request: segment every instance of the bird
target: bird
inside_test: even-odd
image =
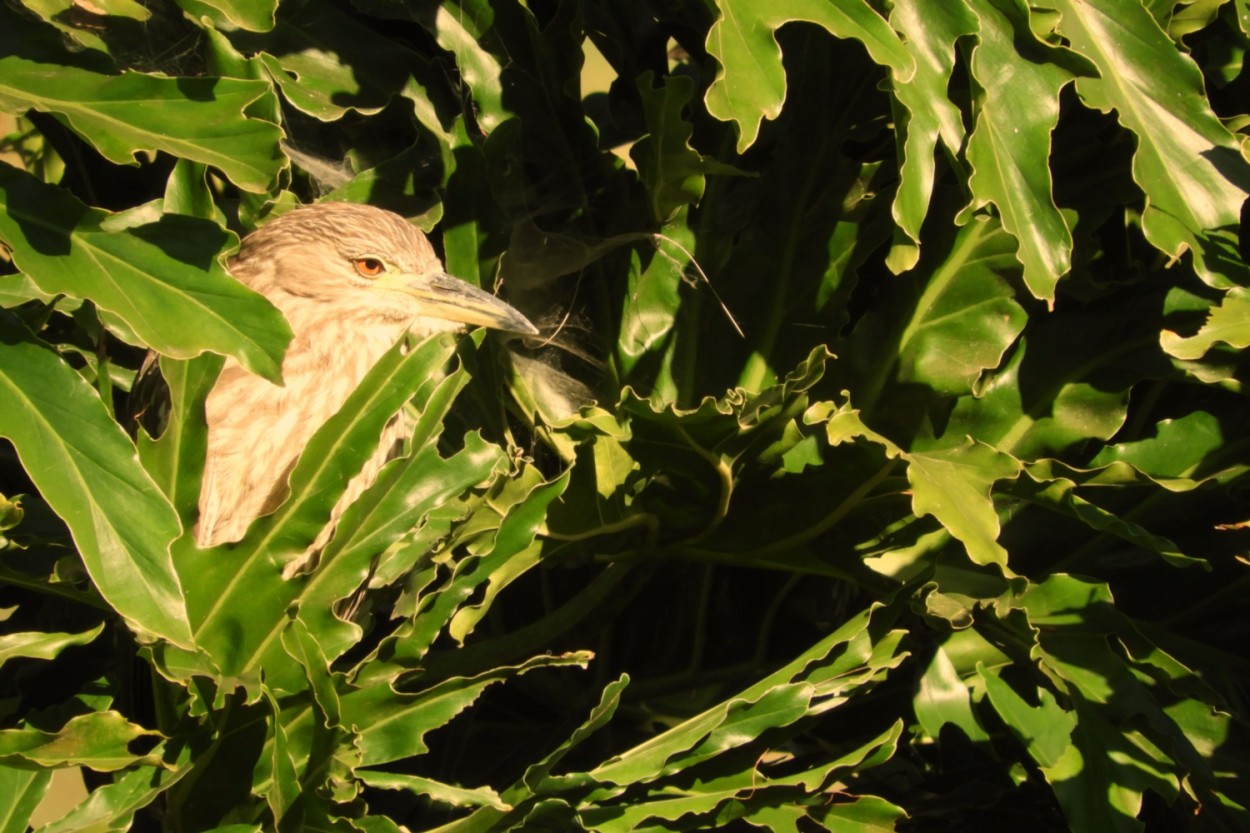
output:
[[[294,334],[283,359],[281,385],[254,373],[229,357],[206,398],[207,450],[194,536],[197,546],[207,548],[241,541],[254,520],[277,509],[288,493],[287,478],[314,432],[341,407],[374,364],[406,334],[422,337],[475,324],[520,335],[537,335],[538,329],[519,311],[492,295],[448,274],[426,235],[398,214],[373,206],[344,202],[326,202],[295,208],[245,236],[226,266],[232,277],[262,295],[284,315]],[[304,570],[328,541],[341,514],[372,482],[410,426],[399,414],[386,425],[376,452],[349,483],[320,535],[302,556],[288,563],[286,574]]]

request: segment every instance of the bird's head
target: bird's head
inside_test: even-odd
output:
[[[473,324],[532,336],[539,332],[524,315],[492,295],[446,273],[426,235],[395,213],[367,205],[329,202],[296,209],[263,226],[243,240],[238,254],[230,261],[230,273],[283,308],[282,297],[331,304],[336,315],[397,322],[436,319],[454,324]]]

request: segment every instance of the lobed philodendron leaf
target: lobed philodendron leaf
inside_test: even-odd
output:
[[[1164,330],[1160,335],[1160,344],[1167,353],[1181,360],[1198,360],[1217,343],[1225,343],[1240,350],[1250,345],[1250,292],[1242,287],[1236,287],[1226,292],[1218,305],[1213,307],[1206,321],[1197,333],[1186,338],[1170,330]]]
[[[65,63],[45,63],[6,53],[0,59],[0,110],[17,114],[31,110],[56,114],[113,164],[131,164],[141,151],[161,151],[215,167],[241,189],[256,193],[269,191],[286,162],[277,145],[282,131],[275,123],[249,116],[247,111],[259,100],[274,93],[267,82],[233,78],[177,78],[127,71],[113,76]]]
[[[366,114],[376,113],[388,103],[392,96],[404,91],[411,77],[411,67],[427,62],[420,54],[331,5],[302,2],[283,2],[276,26],[262,36],[242,34],[231,36],[231,41],[245,53],[254,53],[290,104],[305,113],[326,122],[339,120],[350,110]]]
[[[8,312],[1,312],[0,325],[0,435],[11,439],[24,467],[49,505],[66,522],[87,570],[101,594],[143,640],[163,638],[183,647],[191,644],[191,633],[179,583],[168,548],[181,529],[174,511],[138,461],[134,446],[110,415],[94,389]]]
[[[942,393],[958,394],[970,391],[984,370],[997,367],[1005,353],[1024,328],[1028,316],[1015,298],[1015,291],[1002,273],[1010,270],[1013,242],[999,224],[987,219],[975,219],[958,232],[951,251],[924,284],[915,303],[914,312],[896,343],[898,380],[923,383]]]
[[[58,30],[67,40],[73,40],[77,46],[107,54],[110,50],[106,40],[93,30],[97,25],[102,29],[106,28],[108,18],[126,18],[138,22],[147,22],[151,17],[151,11],[134,0],[103,0],[91,3],[90,10],[70,0],[22,0],[21,5]],[[84,25],[85,19],[92,23]]]
[[[31,175],[0,162],[0,239],[12,249],[13,261],[45,292],[87,299],[121,319],[148,347],[177,358],[190,358],[208,351],[236,357],[247,369],[275,380],[280,376],[281,362],[291,331],[282,315],[264,298],[231,278],[218,261],[218,255],[231,241],[230,235],[213,222],[179,215],[164,215],[149,223],[141,215],[121,216],[86,206],[64,190],[44,184]]]
[[[477,4],[467,9],[463,3],[457,8],[440,3],[433,18],[432,33],[441,47],[454,55],[461,77],[470,89],[476,109],[475,118],[485,132],[490,133],[512,114],[503,102],[502,68],[497,58],[481,44],[483,35],[492,25],[488,4]],[[428,27],[428,16],[422,15],[421,22]]]
[[[1043,775],[1050,784],[1073,833],[1137,833],[1143,829],[1137,818],[1141,812],[1146,791],[1152,791],[1169,803],[1175,800],[1180,785],[1176,777],[1170,770],[1174,765],[1164,752],[1144,738],[1141,733],[1112,723],[1097,710],[1086,705],[1078,698],[1070,741],[1054,765],[1042,767]]]
[[[990,492],[997,481],[1016,477],[1022,469],[1018,460],[987,445],[969,439],[962,445],[950,448],[904,455],[909,464],[907,474],[913,490],[912,505],[916,515],[933,515],[956,538],[964,544],[971,559],[981,565],[997,564],[1007,566],[1007,552],[997,541],[1001,526]]]
[[[20,657],[44,659],[53,659],[63,650],[69,647],[88,644],[98,636],[103,629],[103,624],[94,629],[76,634],[63,633],[21,632],[0,636],[0,667],[8,660]]]
[[[1026,701],[1005,681],[978,662],[977,672],[985,688],[990,703],[1012,732],[1026,747],[1031,757],[1042,767],[1055,766],[1070,743],[1070,735],[1077,722],[1076,716],[1058,705],[1053,694],[1043,688],[1038,688],[1036,694],[1038,705],[1032,706]]]
[[[267,31],[273,26],[278,0],[176,0],[177,4],[189,15],[210,22],[216,28],[228,30],[239,28],[255,31]]]
[[[1034,38],[1029,26],[1029,9],[1019,0],[973,0],[971,7],[979,20],[978,42],[971,57],[971,73],[984,92],[975,127],[968,141],[966,156],[974,171],[968,183],[974,195],[969,211],[991,202],[996,206],[1004,228],[1020,242],[1017,256],[1023,265],[1024,281],[1035,296],[1053,305],[1056,283],[1071,267],[1072,236],[1065,219],[1054,202],[1049,165],[1051,134],[1059,119],[1059,91],[1081,71],[1081,59],[1061,47],[1051,47]]]
[[[1019,460],[969,436],[959,445],[907,452],[866,426],[857,411],[848,402],[838,408],[831,402],[822,402],[808,409],[803,421],[808,424],[824,423],[829,444],[834,446],[856,439],[862,439],[883,446],[888,457],[904,461],[907,466],[907,476],[912,488],[912,509],[916,516],[931,515],[939,521],[949,534],[963,543],[971,559],[979,565],[1007,565],[1007,552],[997,541],[1001,528],[991,493],[997,482],[1016,478],[1023,469]]]
[[[8,766],[85,766],[100,772],[110,772],[136,765],[159,765],[161,759],[156,753],[134,753],[128,746],[142,739],[156,740],[161,735],[130,722],[113,710],[83,714],[70,719],[58,732],[46,732],[32,728],[19,728],[0,731],[0,764]]]
[[[899,632],[890,632],[878,639],[868,630],[874,615],[882,615],[882,605],[876,605],[851,617],[845,624],[784,666],[732,697],[607,761],[589,772],[589,777],[600,783],[603,796],[618,794],[628,784],[651,781],[686,769],[725,751],[751,742],[766,730],[787,727],[807,714],[819,714],[842,703],[857,693],[865,692],[908,655],[900,650]]]
[[[980,742],[989,741],[989,736],[976,717],[968,685],[962,679],[944,645],[939,645],[920,679],[917,692],[913,702],[917,720],[926,733],[936,741],[939,737],[941,728],[948,723],[959,727],[971,741]]]
[[[952,160],[961,149],[965,133],[959,108],[948,98],[947,91],[955,61],[955,40],[977,30],[978,20],[964,3],[933,3],[922,0],[898,0],[890,13],[890,24],[905,37],[905,46],[915,60],[916,73],[906,81],[894,80],[894,96],[906,110],[899,117],[902,139],[900,179],[892,210],[899,231],[886,264],[897,274],[915,266],[919,256],[920,228],[927,213],[935,175],[935,151],[940,140]]]
[[[706,174],[742,174],[738,169],[697,152],[689,143],[694,130],[690,121],[681,115],[690,104],[694,89],[694,80],[685,76],[667,76],[656,89],[654,73],[647,71],[637,81],[648,133],[629,149],[649,197],[652,219],[663,225],[683,206],[697,204],[703,195]]]
[[[427,800],[443,805],[462,808],[487,807],[504,813],[511,809],[494,790],[488,787],[467,788],[436,781],[430,778],[415,775],[360,769],[354,774],[365,784],[376,789],[403,790]]]
[[[1029,476],[1020,480],[1013,492],[1055,512],[1073,518],[1090,529],[1113,536],[1149,552],[1154,552],[1175,567],[1210,566],[1204,559],[1187,556],[1170,540],[1152,533],[1127,517],[1118,516],[1077,493],[1077,485],[1073,480],[1050,474],[1051,465],[1028,465],[1025,469]],[[1098,475],[1093,472],[1083,472],[1092,479]],[[1172,489],[1179,490],[1178,485],[1168,484]]]
[[[398,643],[389,652],[396,662],[415,663],[426,653],[437,638],[445,632],[461,643],[486,613],[496,594],[525,571],[538,565],[543,549],[535,539],[547,509],[569,484],[568,472],[546,483],[534,467],[526,467],[519,475],[504,481],[463,524],[468,543],[468,553],[454,563],[445,583],[421,593],[410,628],[397,631]],[[469,599],[479,593],[485,594],[483,603],[468,605]]]
[[[1200,275],[1213,284],[1224,280],[1206,263],[1204,233],[1238,226],[1241,208],[1250,189],[1250,169],[1237,140],[1213,113],[1204,92],[1203,76],[1190,55],[1178,49],[1140,3],[1110,5],[1069,0],[1047,0],[1041,5],[1060,11],[1059,31],[1077,52],[1097,67],[1097,77],[1080,77],[1075,86],[1084,104],[1115,115],[1138,138],[1133,160],[1133,176],[1148,198],[1141,225],[1151,243],[1175,259],[1191,249]]]
[[[1236,438],[1227,436],[1216,415],[1204,410],[1195,410],[1181,417],[1161,420],[1154,427],[1153,435],[1139,440],[1122,442],[1105,446],[1091,462],[1091,466],[1103,466],[1118,461],[1124,462],[1153,478],[1165,479],[1194,477],[1212,473],[1212,458],[1218,459],[1227,442]]]
[[[144,426],[150,425],[149,420],[165,426],[155,441],[145,430],[139,430],[136,439],[140,461],[173,506],[185,528],[191,528],[198,516],[198,501],[207,445],[207,430],[203,413],[204,400],[217,378],[223,363],[221,356],[208,354],[189,361],[162,358],[159,363],[160,375],[168,395],[168,407],[155,403],[145,403],[136,408],[136,419]],[[132,392],[132,401],[142,401],[148,379],[141,376],[141,381]],[[163,409],[154,414],[145,413],[152,408]]]
[[[335,541],[330,545],[316,574],[311,577],[300,601],[299,620],[306,622],[331,659],[336,659],[361,638],[360,626],[340,620],[333,612],[335,603],[351,594],[372,576],[376,557],[410,531],[420,521],[425,522],[431,512],[446,505],[470,489],[489,481],[504,464],[504,451],[473,433],[466,436],[463,451],[444,459],[432,443],[420,448],[413,456],[399,461],[381,475],[378,482],[344,513]],[[341,545],[338,536],[346,533],[346,539]]]
[[[839,38],[853,38],[862,42],[875,62],[890,69],[896,81],[908,81],[916,69],[913,58],[886,21],[864,0],[849,0],[836,4],[818,0],[785,0],[764,5],[751,0],[715,0],[721,16],[709,31],[706,43],[708,52],[722,64],[705,98],[708,113],[722,120],[736,122],[739,133],[737,148],[742,153],[756,141],[762,120],[779,116],[786,94],[786,85],[781,50],[774,33],[787,22],[800,21],[815,23]]]
[[[1203,689],[1195,673],[1144,638],[1132,620],[1115,607],[1115,599],[1106,584],[1075,576],[1056,574],[1027,587],[1022,595],[1006,603],[1025,612],[1034,644],[1030,652],[1052,685],[1064,692],[1074,719],[1070,744],[1060,750],[1052,740],[1048,755],[1059,755],[1042,770],[1075,831],[1141,829],[1133,821],[1141,809],[1144,792],[1150,789],[1170,803],[1178,793],[1182,779],[1204,791],[1215,779],[1210,750],[1175,721],[1187,710],[1165,710],[1161,704]],[[1210,713],[1210,699],[1200,709]]]
[[[585,829],[603,833],[624,833],[628,831],[657,829],[645,823],[651,820],[677,821],[692,816],[703,816],[687,829],[705,829],[711,819],[719,821],[738,815],[770,830],[806,830],[809,826],[796,826],[799,819],[828,819],[826,800],[803,800],[821,793],[840,771],[861,772],[891,758],[904,726],[901,719],[879,736],[813,769],[774,777],[759,763],[705,780],[697,779],[691,784],[671,787],[662,782],[651,787],[644,798],[640,795],[627,803],[590,805],[578,814]],[[863,796],[859,799],[878,803],[877,811],[893,810],[892,818],[903,816],[901,810],[874,796]],[[875,828],[854,825],[855,814],[845,816],[846,825],[830,829],[870,830]],[[796,792],[792,787],[802,787],[803,793]]]
[[[587,652],[570,652],[563,654],[538,656],[514,666],[499,667],[470,678],[459,677],[444,681],[415,694],[402,693],[384,682],[345,692],[341,700],[344,725],[360,727],[358,745],[363,755],[362,766],[378,765],[423,754],[428,750],[424,738],[427,733],[450,722],[455,716],[475,702],[488,687],[537,668],[570,667],[585,667],[592,656]]]

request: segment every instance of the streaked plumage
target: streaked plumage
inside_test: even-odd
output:
[[[529,334],[537,332],[523,315],[497,299],[447,275],[426,236],[396,214],[372,207],[345,203],[327,203],[294,210],[247,236],[228,266],[233,276],[270,300],[288,319],[295,334],[283,362],[283,386],[273,384],[229,360],[207,399],[208,450],[195,539],[203,547],[238,541],[254,519],[275,509],[286,496],[288,475],[311,436],[339,408],[375,362],[407,332],[422,336],[472,323]],[[353,479],[333,513],[332,520],[373,481],[395,442],[409,428],[397,418],[388,424],[377,453]],[[309,550],[314,553],[328,540],[332,524]]]

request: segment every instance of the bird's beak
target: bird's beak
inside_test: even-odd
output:
[[[375,282],[375,286],[402,292],[418,299],[422,304],[421,315],[467,324],[477,325],[504,331],[528,335],[537,335],[539,331],[523,314],[494,296],[470,284],[444,272],[415,276],[411,274],[389,273],[383,275]]]

